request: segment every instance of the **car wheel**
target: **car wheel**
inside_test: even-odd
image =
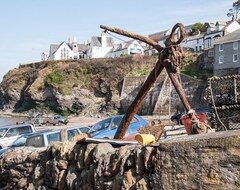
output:
[[[46,125],[49,125],[50,124],[48,120],[46,123]]]

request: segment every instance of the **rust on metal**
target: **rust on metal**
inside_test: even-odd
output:
[[[128,37],[144,42],[150,45],[154,48],[159,52],[159,57],[157,62],[154,68],[149,75],[132,103],[127,110],[123,119],[119,126],[115,135],[113,139],[122,139],[124,136],[132,119],[137,112],[143,100],[164,68],[165,67],[170,78],[185,108],[189,113],[189,115],[194,124],[197,123],[197,129],[200,126],[197,118],[195,113],[190,113],[191,107],[187,99],[184,91],[178,79],[176,74],[178,65],[179,67],[182,63],[184,58],[184,54],[180,44],[184,38],[186,34],[183,24],[177,23],[173,28],[170,35],[165,42],[166,48],[161,47],[158,43],[151,39],[134,33],[122,30],[123,29],[114,28],[102,25],[100,27],[103,29]],[[203,124],[203,131],[201,126],[200,129],[202,130],[193,130],[193,133],[202,133],[206,131]],[[177,30],[179,28],[180,36],[177,41],[174,36]]]

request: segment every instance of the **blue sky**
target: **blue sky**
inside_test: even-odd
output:
[[[180,22],[186,25],[198,22],[215,22],[218,20],[229,20],[226,14],[228,10],[232,6],[233,0],[174,0],[170,1],[154,0],[143,0],[139,1],[133,0],[123,0],[119,1],[107,0],[90,0],[86,1],[74,0],[5,0],[0,2],[0,21],[1,25],[0,34],[1,38],[0,51],[0,82],[2,79],[3,75],[7,73],[10,69],[17,68],[19,64],[23,64],[40,61],[42,52],[48,52],[50,44],[54,43],[59,44],[63,41],[67,41],[69,37],[76,36],[78,42],[81,43],[86,40],[90,39],[92,35],[100,35],[101,31],[99,27],[100,24],[119,28],[146,36],[159,31],[171,28],[175,23]]]

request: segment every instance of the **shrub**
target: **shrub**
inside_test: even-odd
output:
[[[46,77],[44,81],[46,85],[47,82],[48,85],[52,85],[52,86],[56,87],[58,86],[64,82],[64,77],[61,72],[58,71],[54,71],[54,72],[50,74]]]

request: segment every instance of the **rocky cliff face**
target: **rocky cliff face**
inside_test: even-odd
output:
[[[240,180],[240,130],[224,132],[213,133],[202,135],[196,135],[166,140],[155,146],[130,145],[128,146],[114,147],[107,143],[96,144],[76,143],[72,142],[64,143],[56,143],[48,147],[46,151],[37,149],[23,148],[18,148],[13,152],[8,152],[0,157],[0,188],[3,189],[71,189],[129,189],[154,189],[158,190],[165,189],[169,190],[176,189],[214,189],[218,190],[233,189],[240,189]]]
[[[106,111],[116,111],[119,107],[119,96],[123,79],[128,73],[140,71],[147,74],[146,70],[150,70],[156,61],[156,57],[130,56],[130,57],[111,59],[102,59],[71,61],[58,61],[42,62],[18,66],[20,68],[9,71],[5,76],[1,84],[0,95],[0,109],[18,112],[22,112],[34,108],[47,108],[54,111],[60,112],[77,113],[86,112],[90,114],[93,112]]]

